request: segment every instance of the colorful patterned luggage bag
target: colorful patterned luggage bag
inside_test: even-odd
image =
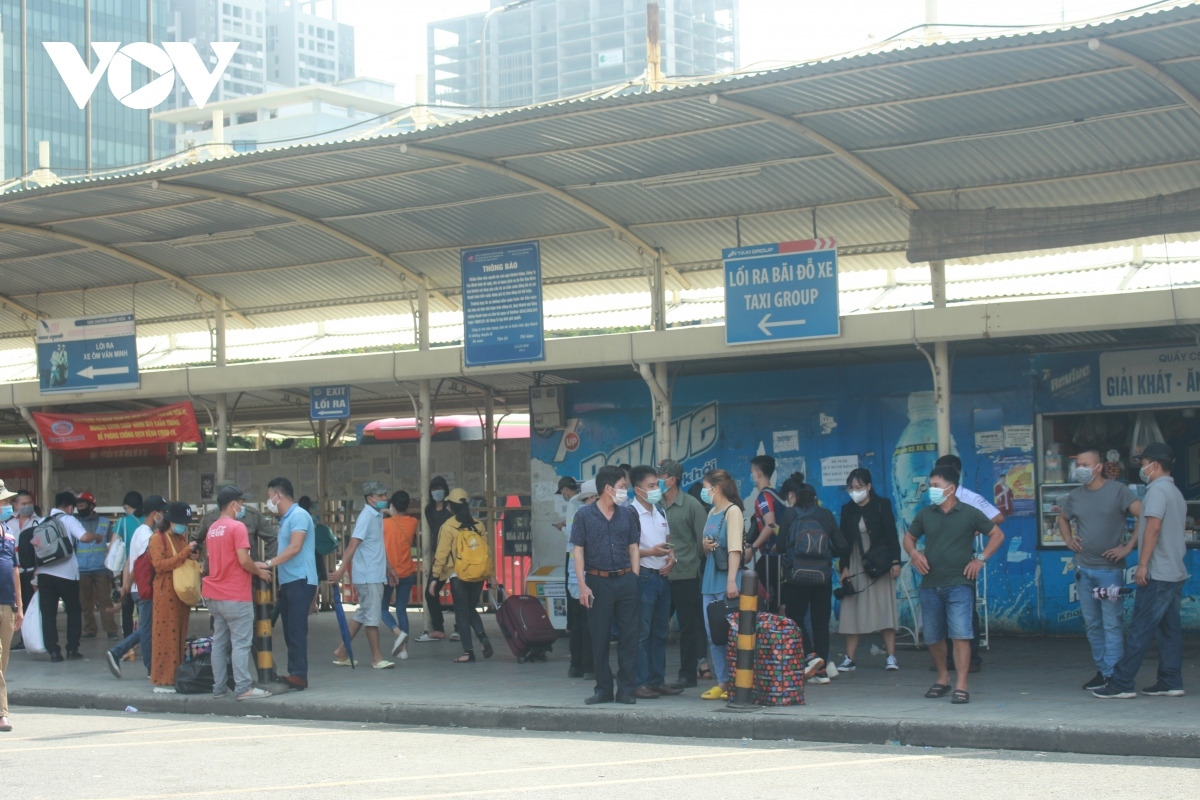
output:
[[[771,706],[804,705],[804,650],[801,631],[795,623],[786,617],[767,613],[759,613],[757,617],[757,634],[753,701],[756,705]],[[731,627],[728,647],[731,681],[736,677],[738,614],[731,614],[729,618]]]

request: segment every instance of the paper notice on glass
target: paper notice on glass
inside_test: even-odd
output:
[[[821,467],[822,485],[826,487],[840,487],[845,485],[850,472],[859,467],[858,454],[853,455],[837,456],[821,458]]]
[[[979,431],[975,433],[975,448],[977,453],[990,453],[1000,451],[1004,446],[1004,436],[1002,430],[995,430],[991,431]]]
[[[777,454],[785,452],[793,452],[799,450],[799,434],[798,430],[792,430],[788,431],[773,431],[773,452]]]
[[[1005,449],[1018,449],[1027,452],[1032,451],[1034,443],[1034,427],[1030,425],[1003,426],[1004,444]]]

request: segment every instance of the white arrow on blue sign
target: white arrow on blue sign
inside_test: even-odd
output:
[[[836,241],[832,238],[819,239],[723,249],[726,317],[726,343],[730,345],[786,340],[840,336]]]
[[[350,416],[350,387],[346,385],[334,386],[310,387],[310,418],[314,420],[345,419]]]

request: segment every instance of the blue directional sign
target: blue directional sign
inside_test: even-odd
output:
[[[140,384],[138,368],[135,319],[133,312],[109,315],[43,320],[38,321],[36,327],[36,346],[41,394],[70,393],[138,388]]]
[[[314,420],[343,419],[350,418],[350,387],[346,385],[333,386],[310,387],[310,418]]]
[[[467,249],[460,251],[464,314],[464,360],[466,367],[520,362],[545,360],[541,276],[539,242],[533,241],[494,247]]]
[[[726,317],[726,341],[729,345],[836,336],[840,335],[836,242],[831,238],[723,249]]]

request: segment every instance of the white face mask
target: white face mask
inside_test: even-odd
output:
[[[854,503],[861,503],[868,497],[869,493],[866,489],[862,490],[850,490],[849,494]]]
[[[278,504],[274,498],[269,498],[266,503],[266,508],[270,513],[275,514],[279,514],[279,508]]]

